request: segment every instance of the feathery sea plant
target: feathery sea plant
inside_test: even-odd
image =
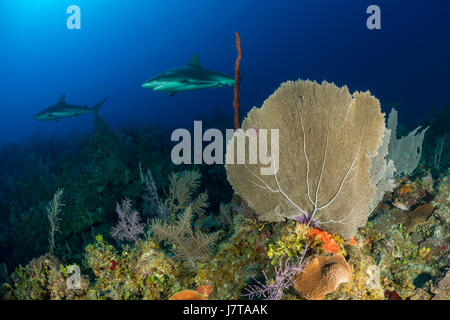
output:
[[[147,168],[147,173],[146,171],[145,175],[142,169],[141,163],[139,163],[139,170],[141,182],[144,187],[145,192],[143,196],[144,204],[144,214],[148,213],[149,215],[158,217],[165,218],[169,216],[170,212],[164,205],[160,199],[158,195],[156,185],[153,177],[151,173],[150,169]]]
[[[192,171],[172,172],[169,177],[169,193],[165,203],[165,205],[174,216],[183,211],[189,206],[190,206],[193,212],[197,214],[204,213],[204,208],[208,206],[207,199],[208,201],[208,195],[206,192],[202,193],[193,200],[193,193],[197,190],[201,183],[201,175],[199,171],[193,170]]]
[[[116,204],[116,211],[119,217],[119,220],[116,226],[111,229],[111,235],[112,237],[121,241],[131,241],[135,242],[144,231],[145,224],[141,223],[141,218],[138,211],[133,210],[131,200],[127,199],[123,199],[122,204]]]
[[[49,251],[53,256],[55,248],[55,236],[56,232],[60,231],[60,218],[59,216],[64,205],[61,200],[64,190],[63,188],[59,188],[55,193],[53,199],[49,203],[46,209],[47,211],[47,217],[50,225],[49,236]]]
[[[178,220],[173,223],[169,223],[158,218],[154,219],[151,228],[151,230],[158,239],[162,241],[166,241],[173,245],[173,251],[176,257],[184,261],[185,267],[196,269],[196,263],[197,261],[206,259],[212,255],[212,247],[217,240],[219,234],[215,233],[208,234],[198,231],[194,233],[191,226],[193,215],[193,210],[191,206],[188,206]]]
[[[446,135],[444,134],[443,136],[437,139],[436,144],[434,159],[434,168],[439,171],[441,168],[440,164],[443,151],[445,143]]]
[[[220,204],[219,211],[219,217],[220,223],[224,226],[232,227],[233,225],[234,213],[232,209],[232,205],[230,203],[226,204],[225,204],[221,202]]]

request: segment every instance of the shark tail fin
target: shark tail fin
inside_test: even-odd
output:
[[[109,97],[105,97],[104,99],[94,106],[93,105],[92,109],[96,117],[98,117],[98,113],[100,109],[105,102],[108,98]]]

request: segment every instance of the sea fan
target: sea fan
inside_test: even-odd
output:
[[[294,220],[301,224],[306,224],[313,228],[318,228],[319,225],[318,222],[307,215],[302,213],[294,218]]]
[[[323,229],[331,233],[336,233],[347,239],[355,235],[358,228],[366,224],[368,213],[368,204],[376,190],[370,183],[370,174],[371,160],[368,154],[375,155],[382,143],[385,128],[384,117],[378,100],[368,92],[356,92],[351,94],[346,86],[340,87],[324,81],[321,85],[316,82],[299,80],[295,82],[289,81],[282,84],[264,103],[262,107],[252,109],[242,123],[242,130],[236,132],[227,144],[226,164],[227,176],[236,194],[243,198],[256,213],[261,221],[276,222],[294,218],[302,214],[318,221]],[[250,140],[245,138],[245,132],[251,128],[263,129],[270,133],[271,167],[266,160],[259,159],[253,153]],[[235,155],[243,149],[242,160],[235,162]]]
[[[189,205],[184,212],[176,222],[172,224],[169,223],[157,218],[153,221],[151,229],[155,236],[162,241],[167,241],[174,245],[174,254],[179,258],[183,260],[186,266],[196,269],[196,261],[208,258],[212,253],[211,246],[217,241],[218,233],[207,234],[200,232],[193,233],[191,225],[193,209]]]

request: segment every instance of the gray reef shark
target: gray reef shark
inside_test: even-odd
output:
[[[62,118],[76,116],[84,114],[94,113],[94,114],[97,119],[99,110],[107,99],[107,97],[91,108],[88,108],[87,105],[83,106],[72,105],[65,102],[66,95],[64,93],[60,98],[57,104],[53,105],[34,115],[33,119],[41,121],[51,120],[58,121],[59,118]]]
[[[235,80],[234,78],[225,74],[203,68],[200,63],[199,55],[195,54],[191,59],[188,65],[171,69],[158,75],[143,83],[142,87],[154,90],[155,91],[165,91],[169,92],[170,96],[174,96],[177,92],[203,89],[210,88],[217,88],[222,87],[225,85],[234,86]]]

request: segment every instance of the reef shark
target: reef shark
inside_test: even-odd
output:
[[[203,68],[200,63],[199,55],[195,54],[191,59],[188,65],[183,66],[171,69],[158,75],[143,83],[142,87],[154,90],[155,91],[168,91],[170,96],[174,96],[177,92],[203,89],[210,88],[218,88],[226,85],[230,86],[234,86],[235,80],[234,78],[225,74]]]
[[[76,116],[84,114],[94,113],[94,114],[97,119],[99,110],[107,99],[107,97],[91,108],[88,108],[87,105],[83,106],[72,105],[65,102],[66,96],[67,95],[63,94],[58,101],[57,104],[53,105],[34,115],[33,119],[41,121],[53,120],[57,122],[59,118],[62,118]]]

